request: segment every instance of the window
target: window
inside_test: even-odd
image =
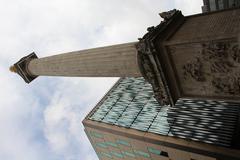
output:
[[[107,153],[102,152],[101,151],[100,156],[107,157],[112,159],[112,156],[111,155]]]
[[[113,151],[111,152],[113,156],[120,158],[124,158],[123,154]]]
[[[103,138],[103,135],[99,133],[92,131],[90,132],[90,136],[97,138]]]
[[[107,145],[103,142],[99,142],[95,144],[97,147],[102,148],[107,148]]]
[[[210,9],[211,11],[215,11],[216,9],[216,1],[215,0],[211,0],[209,1],[210,5]]]
[[[159,105],[153,96],[152,86],[148,83],[141,77],[137,78],[125,78],[120,81],[116,88],[112,90],[96,111],[90,117],[91,120],[93,120],[125,127],[133,128],[138,130],[147,131],[152,122],[156,116],[158,112]]]
[[[135,153],[140,156],[147,158],[149,158],[151,156],[147,153],[142,151],[136,150],[134,150]]]
[[[220,10],[223,9],[224,9],[224,4],[223,0],[218,0],[218,5]]]
[[[121,145],[130,146],[130,145],[127,141],[123,140],[117,140],[117,143]]]
[[[130,157],[135,158],[135,154],[133,152],[123,151],[122,152],[123,154]]]
[[[118,145],[116,143],[112,142],[106,142],[107,145],[113,147],[118,147]]]

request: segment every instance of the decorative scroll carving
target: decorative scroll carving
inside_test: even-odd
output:
[[[140,70],[144,78],[152,85],[154,92],[155,97],[161,105],[170,105],[168,104],[174,105],[172,101],[171,95],[169,90],[159,61],[157,55],[156,47],[154,45],[154,38],[158,35],[160,35],[171,22],[174,22],[173,17],[178,17],[176,18],[183,17],[183,16],[180,11],[174,10],[172,10],[168,12],[165,12],[158,14],[165,20],[158,25],[158,26],[154,27],[154,26],[150,27],[146,30],[149,32],[142,37],[144,38],[139,38],[139,42],[135,45],[138,51],[138,61]]]
[[[172,10],[171,10],[167,12],[165,12],[159,13],[160,17],[164,19],[164,21],[166,21],[172,18],[172,17],[177,11],[178,10],[174,9]]]
[[[159,76],[160,74],[158,70],[155,69],[157,68],[155,60],[153,56],[156,51],[153,46],[153,44],[144,40],[141,40],[136,46],[136,47],[138,51],[138,61],[140,69],[141,72],[144,78],[152,85],[155,97],[161,105],[168,105],[170,104],[170,100],[168,95],[163,81]]]
[[[190,77],[188,75],[193,79],[197,81],[204,81],[207,76],[216,92],[214,93],[222,93],[232,95],[240,95],[240,76],[239,72],[240,62],[240,50],[238,46],[239,45],[232,41],[222,41],[220,42],[216,42],[206,43],[202,44],[202,50],[200,56],[196,56],[194,60],[183,65],[183,73],[185,80]],[[206,68],[203,70],[203,66]]]

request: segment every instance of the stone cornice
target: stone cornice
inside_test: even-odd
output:
[[[159,14],[164,20],[157,26],[156,27],[152,26],[147,29],[148,33],[147,33],[142,37],[144,38],[139,38],[139,42],[135,45],[138,51],[138,62],[140,70],[143,76],[152,86],[154,91],[155,97],[161,105],[174,105],[175,101],[173,97],[170,92],[162,67],[159,60],[157,51],[157,47],[155,43],[156,39],[160,36],[162,36],[163,40],[166,36],[166,35],[165,31],[171,27],[171,25],[176,23],[176,21],[180,20],[182,21],[184,17],[181,12],[175,9],[168,12],[164,12]]]

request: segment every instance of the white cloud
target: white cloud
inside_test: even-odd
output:
[[[39,130],[38,126],[35,126],[35,123],[38,117],[32,117],[33,114],[38,114],[38,110],[36,108],[40,107],[40,104],[36,100],[36,96],[29,94],[29,89],[25,89],[22,85],[16,83],[16,82],[2,66],[0,66],[0,70],[1,74],[9,76],[1,76],[0,84],[1,88],[0,97],[0,141],[0,159],[14,160],[19,159],[32,160],[34,159],[39,160],[49,156],[45,156],[41,153],[46,153],[43,148],[41,148],[42,142],[33,140],[36,134],[33,132]],[[41,149],[39,152],[38,149]]]
[[[30,160],[40,160],[44,159],[57,160],[73,160],[77,159],[92,160],[97,159],[84,133],[81,121],[113,83],[116,79],[93,78],[89,79],[85,78],[75,78],[39,77],[29,85],[25,84],[18,76],[8,72],[8,66],[27,54],[35,51],[41,57],[53,54],[93,47],[138,40],[137,38],[143,36],[147,27],[158,24],[161,20],[157,13],[174,8],[182,9],[184,14],[189,14],[195,12],[200,12],[201,1],[181,0],[170,1],[160,0],[120,0],[116,1],[108,0],[70,0],[66,1],[62,0],[27,0],[23,1],[19,0],[0,0],[0,17],[1,21],[0,30],[0,85],[1,89],[0,96],[0,159],[9,160],[15,160],[19,159]]]
[[[174,0],[174,6],[178,9],[180,9],[183,13],[185,15],[189,15],[199,13],[201,13],[201,7],[203,4],[203,0]]]
[[[83,119],[90,110],[95,104],[116,80],[116,78],[112,79],[96,78],[98,79],[85,78],[77,81],[77,79],[71,80],[64,79],[64,80],[53,95],[49,105],[45,111],[45,133],[51,147],[55,152],[62,155],[67,159],[76,158],[81,154],[81,158],[86,159],[87,154],[90,149],[84,146],[90,146],[90,144],[84,135],[84,129],[81,123]],[[94,155],[90,156],[93,157]]]

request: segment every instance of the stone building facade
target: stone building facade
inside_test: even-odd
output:
[[[144,78],[125,78],[120,80],[88,115],[83,122],[87,134],[96,152],[101,160],[110,159],[124,159],[145,160],[149,159],[164,160],[240,160],[240,137],[239,133],[240,119],[240,80],[239,76],[240,60],[240,52],[238,42],[238,36],[240,32],[240,9],[230,9],[228,10],[212,12],[185,17],[178,11],[174,10],[160,14],[165,19],[160,25],[148,28],[148,33],[142,37],[137,45],[139,68]]]
[[[96,106],[83,121],[85,127],[85,131],[100,160],[105,160],[114,159],[118,160],[122,159],[131,160],[205,160],[236,160],[240,158],[239,124],[240,116],[240,104],[220,101],[202,100],[195,101],[187,99],[178,100],[175,106],[162,106],[155,100],[151,85],[142,78],[121,78],[115,85]]]

